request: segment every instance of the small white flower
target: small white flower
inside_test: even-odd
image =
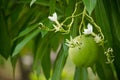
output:
[[[108,48],[107,52],[113,52],[113,49],[112,48]]]
[[[48,17],[51,21],[56,22],[57,20],[57,14],[56,13],[57,12],[53,13],[53,15]]]
[[[97,43],[99,43],[101,41],[101,37],[98,35],[96,35],[94,39],[96,42]]]
[[[85,28],[83,33],[86,34],[91,34],[93,32],[93,28],[91,24],[90,23],[87,25],[87,29],[86,30]]]

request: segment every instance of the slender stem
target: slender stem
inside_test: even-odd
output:
[[[76,4],[75,7],[75,9],[73,13],[72,14],[72,15],[73,17],[75,13],[77,9],[78,4]],[[70,24],[69,25],[69,29],[70,29],[73,23],[74,19],[72,16],[72,20]]]
[[[79,14],[67,17],[61,24],[63,24],[68,20],[72,18],[77,17],[82,15],[82,13]]]
[[[82,13],[75,15],[75,12],[76,14],[78,4],[82,3],[80,2],[82,1],[79,2],[75,4],[75,8],[71,16],[66,18],[61,24],[62,26],[68,19],[72,19],[70,23],[71,24],[69,24],[65,27],[69,27],[68,28],[67,32],[69,32],[71,28],[74,21],[74,17],[77,17],[81,15]]]
[[[75,13],[77,10],[78,3],[79,5],[81,2],[81,1],[77,3],[76,2],[75,8],[72,14],[72,16],[67,17],[62,23],[62,24],[66,22],[67,20],[72,18],[73,20],[73,18],[81,15],[81,13],[77,15],[75,15]]]
[[[49,31],[54,31],[56,29],[51,29],[42,24],[39,28],[38,26],[39,29]]]
[[[82,20],[79,27],[79,33],[81,36],[81,30],[84,20],[86,12],[86,8],[84,6],[84,9],[82,13]]]
[[[96,35],[94,32],[90,33],[93,34],[91,35],[95,37]]]
[[[61,25],[58,21],[56,21],[54,22],[58,25],[59,28]]]

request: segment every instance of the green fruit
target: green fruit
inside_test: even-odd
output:
[[[98,53],[98,43],[97,45],[93,37],[89,35],[90,36],[81,35],[83,36],[78,36],[73,39],[75,44],[75,46],[74,47],[70,47],[69,50],[69,56],[70,58],[76,66],[83,67],[88,67],[93,65],[97,59]]]

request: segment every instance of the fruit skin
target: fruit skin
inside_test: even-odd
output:
[[[69,56],[70,58],[76,66],[81,67],[88,67],[93,65],[94,64],[98,57],[97,57],[99,52],[98,51],[98,44],[95,42],[93,37],[89,35],[90,36],[83,35],[82,36],[78,36],[74,38],[74,41],[76,41],[78,45],[74,46],[75,47],[70,47],[69,50]]]

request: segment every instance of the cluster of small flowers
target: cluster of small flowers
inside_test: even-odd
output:
[[[66,39],[66,45],[72,48],[76,46],[76,45],[80,45],[79,44],[78,40],[73,39],[71,35],[70,37],[70,40]]]
[[[112,48],[108,48],[106,52],[105,53],[105,54],[107,58],[107,62],[105,63],[112,63],[114,61],[114,57],[112,53],[113,53],[113,49]]]

